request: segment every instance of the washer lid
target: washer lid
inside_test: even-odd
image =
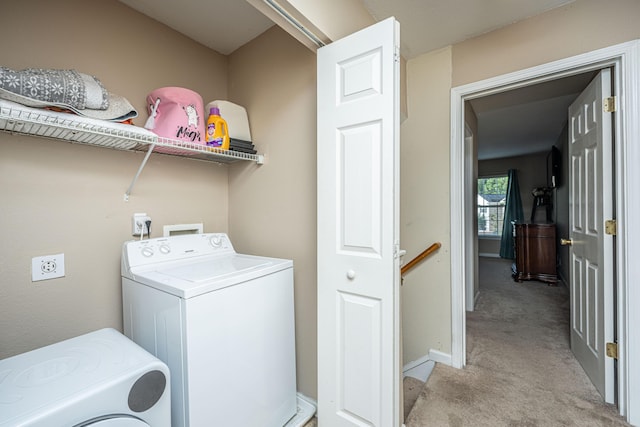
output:
[[[176,264],[157,264],[151,269],[132,270],[134,280],[185,299],[238,284],[294,266],[292,260],[235,254],[230,256],[200,259],[196,262],[183,262]]]
[[[255,258],[238,255],[234,256],[221,258],[211,262],[207,262],[162,269],[158,269],[158,273],[175,279],[179,279],[197,283],[207,281],[213,279],[221,279],[226,276],[240,272],[247,272],[251,270],[271,265],[273,262],[266,258]]]

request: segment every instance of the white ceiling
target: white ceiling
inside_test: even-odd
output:
[[[361,0],[365,7],[377,22],[393,15],[400,22],[403,57],[409,59],[435,49],[447,46],[494,30],[567,4],[576,0],[370,0]],[[228,54],[271,27],[273,23],[245,0],[119,0],[124,4],[223,54]]]
[[[162,23],[204,45],[222,54],[227,55],[259,35],[275,24],[245,0],[119,0],[124,4]]]
[[[405,58],[409,59],[432,50],[444,47],[486,33],[569,3],[575,0],[411,0],[361,0],[377,21],[393,16],[400,22],[402,54]]]
[[[480,35],[575,1],[570,0],[361,0],[377,22],[393,15],[400,23],[402,55],[408,59]],[[550,84],[544,91],[523,89],[472,101],[479,120],[479,159],[518,155],[546,150],[553,144],[560,133],[566,119],[566,108],[585,85],[584,79],[577,79],[567,86]],[[245,0],[119,0],[123,3],[222,54],[229,54],[270,28],[274,24]]]
[[[595,71],[581,74],[534,85],[472,100],[470,102],[478,118],[478,160],[509,157],[546,151],[557,141],[567,121],[569,106],[594,77]]]

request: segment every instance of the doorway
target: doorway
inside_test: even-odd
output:
[[[464,212],[471,208],[468,195],[465,191],[465,182],[468,172],[465,165],[464,128],[464,101],[482,97],[607,67],[613,67],[615,79],[615,91],[625,103],[614,119],[614,135],[617,146],[614,162],[615,168],[616,193],[615,198],[618,226],[625,227],[626,234],[619,233],[616,243],[617,260],[615,266],[617,283],[615,291],[617,295],[616,320],[618,327],[618,346],[625,349],[618,359],[617,370],[618,385],[617,390],[619,411],[631,422],[640,415],[634,413],[640,401],[638,377],[633,375],[640,367],[632,365],[631,360],[639,360],[640,352],[634,327],[638,322],[640,315],[628,308],[640,302],[640,293],[629,287],[630,273],[637,274],[640,269],[630,262],[640,251],[640,245],[629,237],[635,235],[635,226],[629,221],[631,208],[640,208],[640,200],[628,189],[640,183],[640,174],[631,165],[630,154],[638,155],[636,146],[638,137],[632,130],[637,130],[638,124],[630,118],[638,117],[639,103],[637,97],[623,95],[637,93],[638,84],[632,77],[638,65],[638,42],[630,42],[517,72],[458,87],[452,89],[451,120],[451,214],[452,234],[451,238],[452,312],[452,366],[464,368],[466,347],[465,324],[466,265],[464,256],[468,241],[468,226],[464,221]]]
[[[485,310],[495,310],[499,300],[506,305],[500,311],[506,313],[511,309],[523,313],[534,302],[516,298],[508,300],[491,291],[499,283],[513,289],[537,287],[543,294],[547,286],[540,282],[526,282],[516,287],[511,276],[515,271],[515,259],[505,259],[500,256],[509,250],[501,247],[506,243],[504,237],[511,238],[513,231],[508,223],[503,227],[499,213],[504,207],[507,173],[510,169],[516,170],[523,208],[517,221],[546,224],[535,227],[546,227],[558,237],[569,236],[568,157],[568,109],[598,73],[590,71],[579,74],[472,99],[465,102],[465,113],[474,116],[465,126],[465,152],[477,153],[471,161],[476,162],[478,195],[468,194],[479,202],[478,212],[469,208],[467,213],[477,217],[479,230],[466,246],[467,259],[474,259],[483,274],[475,276],[475,281],[467,280],[466,300],[467,312],[474,311],[476,297],[482,302],[479,315],[467,314],[465,333],[472,343],[485,336],[484,332],[470,326],[469,321],[488,314]],[[553,274],[549,267],[556,267],[556,251],[548,248],[539,253],[535,252],[532,262],[536,263],[539,257],[552,253],[553,262],[544,271],[559,278],[561,290],[548,288],[546,293],[551,300],[536,309],[550,315],[565,313],[556,305],[567,297],[563,291],[570,286],[570,274],[568,250],[558,250],[558,264]],[[543,333],[537,326],[538,322],[526,323],[526,329],[541,340],[551,335],[559,339],[555,342],[559,347],[568,333],[571,315],[567,312],[562,321],[547,325]],[[533,188],[548,188],[550,196],[548,203],[549,210],[534,217],[536,203],[532,192]],[[548,173],[548,156],[556,146],[561,156],[559,175],[552,180]],[[476,364],[474,348],[470,347],[467,355],[471,364]],[[502,344],[509,350],[511,342],[507,334]],[[469,122],[473,127],[474,139],[469,141]],[[509,322],[516,332],[524,324]],[[557,239],[546,239],[555,248]],[[481,358],[491,357],[489,353],[482,353]],[[468,144],[477,144],[477,149],[470,148]],[[565,346],[558,354],[566,354]],[[480,182],[487,182],[481,191]],[[487,184],[490,194],[485,194]],[[466,219],[467,225],[475,225]],[[488,208],[494,219],[487,214]]]
[[[496,216],[503,202],[497,199],[505,197],[506,185],[501,188],[503,194],[476,195],[474,191],[478,180],[506,178],[509,169],[516,169],[523,209],[521,221],[550,222],[556,225],[558,238],[568,236],[569,209],[568,158],[568,108],[596,75],[596,70],[531,85],[465,101],[465,111],[467,115],[473,114],[472,126],[465,122],[465,162],[473,162],[472,166],[464,166],[470,173],[466,174],[468,196],[480,204],[493,206],[495,219],[491,222],[485,211],[482,231],[475,229],[474,219],[482,220],[483,215],[470,208],[466,213],[465,221],[470,231],[465,253],[467,259],[473,259],[478,263],[478,257],[500,257],[503,229],[502,220]],[[478,295],[477,265],[472,267],[466,280],[466,311],[473,311],[474,300]],[[566,251],[559,251],[558,278],[569,285],[569,261]],[[549,195],[544,207],[540,207],[531,191],[535,188],[545,188]],[[492,192],[500,193],[500,189],[491,187]],[[556,162],[558,167],[552,170]]]

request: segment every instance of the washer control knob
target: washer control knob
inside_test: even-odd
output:
[[[210,238],[210,244],[214,247],[220,247],[222,244],[222,237],[219,235],[215,235]]]
[[[154,255],[154,251],[152,247],[147,246],[142,249],[142,255],[146,257],[150,257]]]
[[[159,249],[162,254],[169,254],[171,251],[170,245],[164,244],[160,246]]]
[[[356,276],[356,275],[355,271],[350,269],[350,270],[347,271],[346,275],[349,280],[354,280]]]

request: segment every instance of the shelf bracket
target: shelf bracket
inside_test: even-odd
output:
[[[129,197],[135,184],[137,181],[149,158],[156,144],[155,143],[151,143],[147,152],[139,168],[126,192],[124,196],[124,201],[127,202],[129,201]]]

